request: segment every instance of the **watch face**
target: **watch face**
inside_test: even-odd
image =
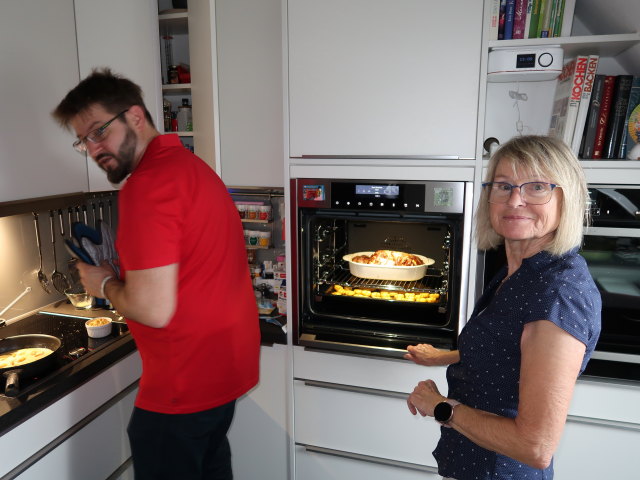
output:
[[[434,409],[434,416],[435,420],[441,423],[446,423],[451,419],[453,412],[453,406],[444,401],[437,404]]]

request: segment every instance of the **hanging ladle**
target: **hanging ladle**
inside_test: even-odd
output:
[[[64,294],[64,291],[70,287],[70,285],[65,275],[61,272],[57,270],[57,260],[56,249],[55,236],[54,215],[53,211],[50,211],[50,219],[51,237],[53,253],[54,265],[54,270],[51,276],[51,280],[54,286],[57,291]],[[64,235],[63,228],[61,211],[59,211],[59,218],[61,229],[61,234]]]
[[[38,217],[37,213],[33,212],[36,237],[37,244],[39,256],[40,266],[39,270],[37,274],[38,279],[41,286],[45,291],[47,293],[51,293],[49,285],[49,281],[47,277],[43,271],[43,261],[41,245]]]

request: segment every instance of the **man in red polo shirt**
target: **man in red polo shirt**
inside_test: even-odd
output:
[[[207,164],[183,147],[176,135],[161,135],[154,126],[138,85],[105,69],[93,72],[69,92],[52,114],[59,123],[78,134],[73,148],[82,153],[87,152],[106,173],[112,183],[126,181],[119,194],[119,217],[116,245],[120,260],[120,277],[107,265],[95,266],[79,263],[78,268],[83,285],[92,295],[109,300],[126,319],[142,358],[143,370],[134,409],[128,429],[136,479],[231,479],[230,450],[226,435],[234,413],[235,400],[257,384],[260,340],[257,308],[248,270],[241,223],[233,202],[221,180]]]

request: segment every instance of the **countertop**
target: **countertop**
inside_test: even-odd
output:
[[[32,388],[27,389],[15,397],[0,396],[0,436],[69,393],[82,384],[113,365],[136,349],[135,343],[132,336],[128,330],[119,332],[117,315],[112,311],[100,309],[77,310],[65,300],[61,300],[34,311],[31,315],[39,313],[71,317],[70,321],[79,321],[83,318],[106,316],[114,318],[114,339],[75,361],[64,365],[49,375]],[[286,335],[281,327],[260,318],[261,345],[286,344]],[[8,325],[3,336],[15,335],[15,327],[21,320]],[[273,317],[282,324],[286,321],[286,317]]]

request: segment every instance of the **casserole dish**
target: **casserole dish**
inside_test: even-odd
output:
[[[375,252],[369,251],[350,253],[342,258],[349,263],[349,270],[352,275],[362,278],[378,280],[403,281],[413,281],[421,279],[425,274],[428,266],[434,264],[436,260],[420,255],[415,254],[424,262],[423,265],[411,266],[401,266],[379,265],[366,264],[352,261],[354,257],[363,255],[370,256]]]

